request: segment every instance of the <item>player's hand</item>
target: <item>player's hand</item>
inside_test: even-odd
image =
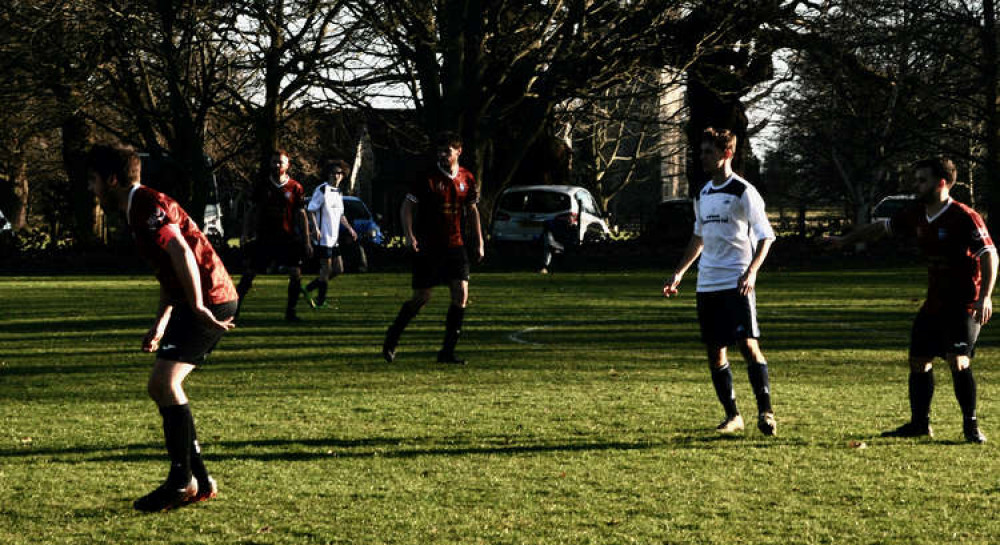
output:
[[[418,244],[416,238],[412,236],[407,236],[406,241],[406,245],[409,249],[415,253],[419,252]]]
[[[973,318],[979,325],[985,325],[990,320],[992,313],[992,299],[988,297],[974,303]]]
[[[480,242],[477,247],[476,253],[476,257],[477,263],[482,263],[484,259],[485,255],[484,245]]]
[[[158,350],[160,341],[162,339],[163,333],[159,328],[155,326],[149,330],[143,338],[141,350],[144,352],[151,353]]]
[[[678,295],[679,291],[678,287],[681,281],[682,275],[675,272],[671,279],[666,282],[663,287],[662,292],[664,296],[668,298],[674,296]]]
[[[307,240],[303,245],[303,252],[307,259],[313,257],[314,251],[312,244]]]
[[[207,307],[202,306],[194,309],[194,313],[197,319],[205,325],[213,329],[225,331],[235,328],[235,324],[232,317],[221,321],[217,319]]]
[[[356,231],[352,229],[348,230],[352,240],[352,241],[356,242],[358,240],[358,236]]]
[[[757,273],[754,271],[748,270],[739,278],[738,287],[740,295],[747,296],[754,290],[755,286]]]

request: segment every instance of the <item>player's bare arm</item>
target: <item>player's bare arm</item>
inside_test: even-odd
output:
[[[702,237],[693,234],[672,277],[664,284],[662,292],[665,297],[670,297],[678,294],[678,287],[685,273],[700,255],[704,246]]]
[[[312,257],[313,253],[313,250],[311,242],[312,239],[310,227],[310,222],[305,208],[300,208],[298,211],[298,219],[303,237],[302,241],[304,253],[307,257]]]
[[[414,252],[419,252],[418,243],[414,235],[413,228],[413,220],[415,203],[409,198],[405,198],[401,208],[401,219],[404,231],[405,241],[406,245]]]
[[[885,222],[877,222],[858,227],[845,235],[824,237],[824,241],[836,248],[846,247],[859,242],[874,241],[888,234],[888,228]]]
[[[742,295],[748,295],[755,287],[757,274],[765,259],[774,240],[765,238],[759,241],[755,254],[748,268],[740,278],[738,283],[739,293]]]
[[[472,204],[467,207],[468,216],[472,224],[476,239],[476,252],[477,262],[481,262],[484,258],[485,254],[484,247],[484,237],[483,237],[479,211],[476,204]]]
[[[160,297],[156,319],[153,325],[143,338],[141,351],[149,353],[155,352],[159,348],[159,344],[164,334],[172,313],[173,308],[169,301],[169,297],[166,290],[161,283],[160,290]]]
[[[980,269],[982,281],[979,299],[975,302],[973,318],[981,325],[985,325],[990,319],[992,315],[992,293],[995,287],[997,275],[998,263],[997,252],[994,248],[983,254],[980,258]]]
[[[350,236],[353,241],[357,241],[358,237],[356,232],[351,225],[346,216],[342,214],[340,222],[342,226],[346,229]]]
[[[202,297],[201,281],[195,256],[187,243],[179,233],[167,243],[166,250],[185,294],[185,298],[198,319],[210,327],[220,330],[229,330],[236,326],[231,318],[220,322],[204,304]],[[166,228],[176,228],[174,225]]]

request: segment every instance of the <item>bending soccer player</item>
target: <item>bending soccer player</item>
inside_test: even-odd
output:
[[[992,314],[992,296],[997,274],[997,252],[983,220],[973,209],[952,199],[949,192],[958,178],[954,163],[945,157],[918,161],[914,166],[914,187],[918,198],[913,205],[901,210],[887,221],[866,225],[842,237],[830,237],[835,245],[842,246],[863,240],[872,240],[888,234],[900,238],[915,238],[928,263],[928,283],[927,296],[912,325],[909,353],[909,372],[908,387],[911,420],[897,428],[883,433],[884,437],[908,437],[931,436],[930,411],[934,388],[933,361],[939,357],[947,361],[951,369],[955,394],[963,415],[963,431],[966,441],[985,444],[987,438],[979,429],[976,410],[977,391],[971,365],[980,328],[988,322]]]
[[[747,181],[734,173],[731,165],[738,139],[727,130],[718,131],[709,128],[704,131],[700,148],[700,157],[704,169],[711,177],[694,200],[696,222],[693,235],[671,279],[664,284],[663,293],[667,298],[676,295],[683,275],[700,255],[697,288],[697,310],[702,340],[706,346],[713,384],[718,398],[725,411],[725,419],[716,428],[717,432],[729,434],[744,431],[744,421],[737,406],[732,374],[726,348],[736,343],[747,364],[749,380],[756,398],[758,413],[757,426],[764,435],[776,435],[776,422],[771,402],[768,366],[758,344],[760,333],[756,316],[755,289],[757,274],[775,237],[765,212],[764,202],[755,188]]]
[[[153,266],[160,283],[160,302],[155,322],[143,339],[142,351],[157,353],[148,384],[148,393],[158,406],[162,417],[165,442],[171,465],[166,481],[153,492],[133,502],[136,509],[149,512],[169,510],[186,504],[215,498],[218,487],[204,466],[187,397],[183,389],[183,380],[212,351],[224,332],[233,327],[232,319],[237,307],[237,295],[228,273],[209,242],[186,212],[170,197],[140,184],[141,163],[133,149],[99,145],[92,147],[87,157],[88,185],[107,213],[124,213],[139,252]]]

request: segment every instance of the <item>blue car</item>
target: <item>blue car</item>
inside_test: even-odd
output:
[[[382,245],[384,241],[384,237],[380,227],[366,205],[360,198],[352,196],[344,196],[343,199],[345,210],[345,215],[360,239],[364,244]],[[342,225],[341,230],[341,237],[346,236]]]
[[[370,271],[370,265],[365,247],[382,246],[385,242],[383,232],[368,208],[360,198],[353,196],[343,196],[345,215],[358,236],[358,244],[349,244],[350,239],[342,225],[339,237],[342,242],[343,256],[345,260],[345,268],[362,272]]]

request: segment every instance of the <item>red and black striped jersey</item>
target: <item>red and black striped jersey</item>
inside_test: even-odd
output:
[[[166,195],[145,186],[137,185],[130,191],[127,213],[127,221],[140,255],[151,264],[159,281],[173,303],[178,304],[187,301],[182,286],[166,249],[169,241],[177,237],[182,237],[193,252],[198,268],[204,304],[216,304],[237,300],[237,294],[227,270],[209,242],[195,223],[175,200]]]

